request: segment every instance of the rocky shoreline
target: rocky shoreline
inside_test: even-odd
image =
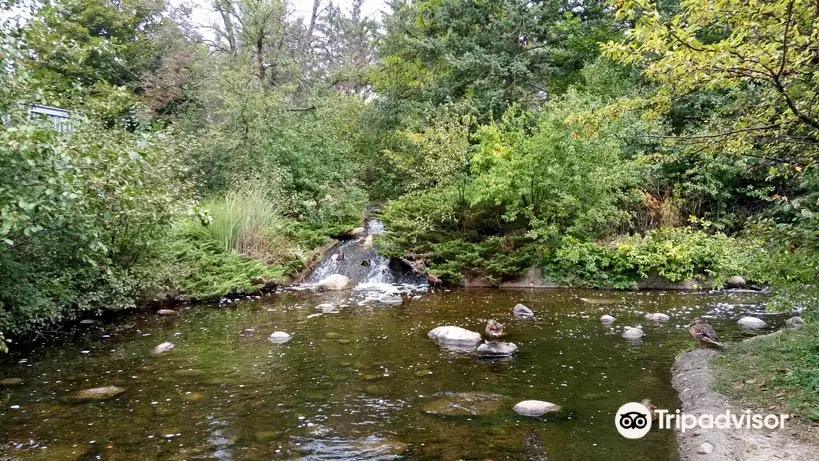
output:
[[[738,460],[751,461],[763,461],[784,459],[798,461],[819,459],[817,449],[798,439],[793,429],[786,426],[784,430],[752,429],[695,429],[684,433],[680,431],[676,432],[680,461],[734,461]],[[698,416],[704,414],[723,414],[728,410],[735,414],[742,414],[745,409],[738,407],[726,397],[714,391],[712,387],[713,375],[711,360],[719,354],[715,350],[701,348],[678,356],[672,370],[672,384],[677,392],[682,403],[681,412]]]

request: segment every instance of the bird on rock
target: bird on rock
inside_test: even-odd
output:
[[[698,344],[708,344],[720,347],[724,347],[724,343],[720,342],[716,332],[703,318],[695,318],[689,325],[689,334],[698,341]]]
[[[504,335],[504,325],[493,319],[490,319],[487,323],[486,327],[485,332],[487,336],[490,340],[496,340]]]

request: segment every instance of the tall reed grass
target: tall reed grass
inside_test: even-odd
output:
[[[277,262],[288,255],[282,253],[290,253],[286,235],[289,220],[281,213],[274,194],[261,185],[250,183],[208,200],[202,204],[211,217],[208,225],[197,225],[188,231],[207,240],[220,250],[227,252],[233,252],[271,262]]]

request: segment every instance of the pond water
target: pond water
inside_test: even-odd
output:
[[[0,455],[14,459],[102,459],[113,460],[426,459],[677,460],[673,432],[654,430],[641,440],[624,440],[614,428],[614,413],[622,403],[650,398],[659,408],[678,408],[678,400],[670,384],[670,369],[676,354],[694,345],[684,326],[696,315],[713,315],[712,324],[726,340],[742,338],[735,320],[740,313],[758,310],[763,295],[744,293],[603,292],[565,289],[549,290],[462,289],[418,294],[405,292],[403,305],[362,302],[362,292],[315,293],[288,290],[260,300],[219,307],[198,307],[180,311],[177,317],[138,312],[110,323],[87,326],[84,333],[64,342],[1,359],[0,378],[22,378],[22,384],[2,388],[0,402]],[[441,350],[426,334],[435,326],[452,324],[482,332],[489,317],[506,323],[507,340],[519,345],[519,353],[509,360],[483,361],[471,355]],[[562,406],[562,412],[538,418],[519,417],[511,407],[523,399],[545,400]],[[74,402],[69,396],[80,389],[114,385],[126,389],[121,395],[101,402]],[[490,399],[474,414],[441,415],[440,408],[452,408],[465,397]],[[619,336],[624,326],[642,325],[647,336],[632,343]],[[511,307],[523,302],[537,313],[533,319],[512,319]],[[664,325],[642,319],[645,312],[667,312],[672,319]],[[290,342],[275,345],[267,337],[277,329],[292,334]],[[151,349],[168,340],[176,347],[156,356]],[[614,299],[616,304],[592,304],[579,298]],[[611,327],[599,323],[602,313],[618,318]],[[314,306],[332,302],[338,309],[325,314]]]

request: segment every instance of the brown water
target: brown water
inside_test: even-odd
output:
[[[396,306],[358,305],[345,294],[279,293],[263,300],[226,307],[195,307],[170,318],[138,313],[111,324],[91,326],[78,338],[6,359],[0,366],[0,378],[21,377],[24,384],[1,389],[0,403],[0,455],[14,459],[176,460],[181,459],[257,460],[280,459],[520,459],[640,461],[678,459],[673,432],[654,430],[641,440],[625,440],[614,429],[614,413],[622,403],[650,398],[659,408],[677,409],[678,401],[669,381],[674,355],[694,345],[683,326],[694,316],[708,313],[722,317],[710,321],[727,340],[744,335],[734,324],[738,313],[756,309],[763,296],[745,293],[622,293],[569,290],[530,291],[469,289],[430,293]],[[506,322],[508,339],[521,349],[511,360],[485,361],[440,349],[426,334],[435,326],[451,324],[482,332],[488,317]],[[428,413],[431,401],[467,391],[502,395],[500,407],[481,415],[445,416]],[[76,390],[113,384],[127,389],[121,396],[102,402],[73,404],[66,398]],[[527,399],[546,400],[563,406],[562,412],[538,418],[521,417],[511,410],[516,402]],[[647,332],[643,341],[629,342],[618,335],[624,325],[639,325]],[[509,311],[519,301],[536,311],[535,319],[514,320]],[[643,320],[640,312],[666,312],[673,318],[664,326]],[[351,304],[335,313],[315,316],[317,303]],[[267,336],[278,329],[294,335],[286,344],[272,344]],[[578,298],[604,297],[620,300],[616,305],[588,304]],[[151,355],[152,348],[167,340],[176,347],[163,355]],[[613,327],[603,326],[598,319],[604,312],[618,318]]]

